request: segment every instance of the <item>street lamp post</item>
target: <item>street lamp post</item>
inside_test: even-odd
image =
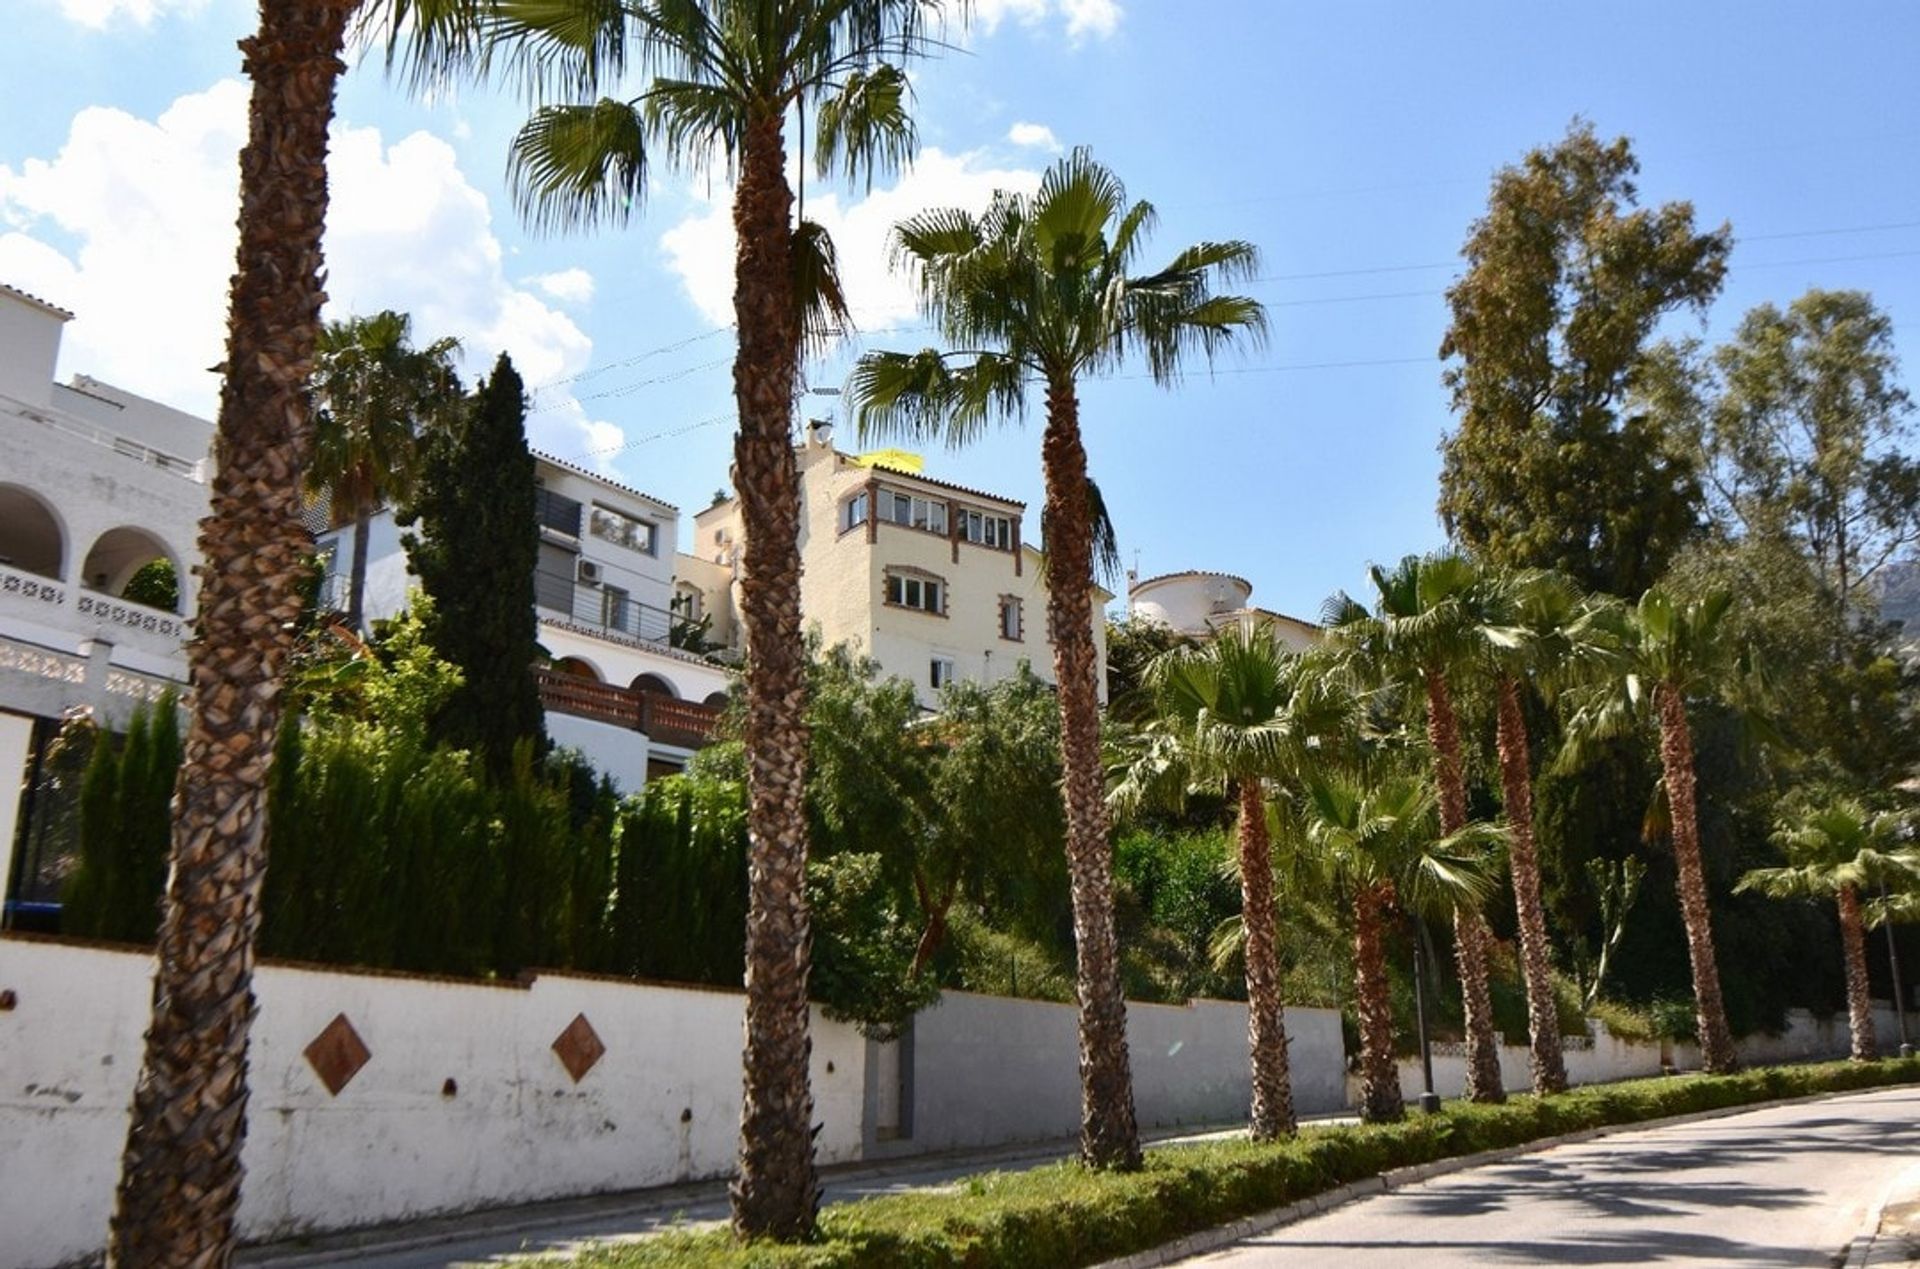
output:
[[[1913,1047],[1909,1041],[1896,941],[1892,921],[1890,917],[1883,922],[1887,938],[1892,991],[1900,1039],[1899,1054],[1903,1059],[1913,1056]],[[1889,894],[1883,877],[1879,886],[1883,910]]]
[[[1431,1048],[1425,1011],[1424,992],[1425,964],[1423,949],[1425,941],[1424,924],[1416,914],[1414,921],[1414,980],[1416,1015],[1424,1088],[1419,1100],[1420,1109],[1427,1114],[1438,1113],[1442,1102],[1434,1090]]]

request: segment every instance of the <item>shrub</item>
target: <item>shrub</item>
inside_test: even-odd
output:
[[[921,1191],[836,1206],[823,1212],[816,1242],[806,1245],[736,1244],[724,1230],[677,1232],[631,1244],[586,1251],[569,1263],[584,1269],[841,1269],[931,1269],[946,1266],[1064,1269],[1138,1252],[1396,1168],[1524,1144],[1542,1137],[1787,1097],[1920,1082],[1920,1058],[1894,1061],[1764,1069],[1726,1077],[1671,1078],[1585,1088],[1550,1099],[1520,1097],[1498,1106],[1455,1104],[1440,1114],[1393,1124],[1312,1128],[1285,1142],[1219,1141],[1154,1149],[1138,1173],[1094,1172],[1068,1161],[1021,1173],[985,1173],[938,1191]]]

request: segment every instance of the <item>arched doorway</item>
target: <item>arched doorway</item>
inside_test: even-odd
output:
[[[33,493],[17,486],[0,484],[0,564],[25,572],[56,580],[62,578],[66,555],[65,536],[60,522],[50,505]]]
[[[576,656],[567,656],[554,663],[553,669],[559,673],[591,682],[603,682],[602,677],[592,664],[584,659]]]
[[[717,709],[723,709],[729,704],[730,696],[726,691],[716,691],[708,695],[703,702],[706,706]]]
[[[94,542],[83,563],[79,581],[89,589],[177,612],[179,608],[178,567],[174,555],[158,537],[143,529],[123,525],[104,533]],[[129,584],[137,579],[136,594],[128,595]]]

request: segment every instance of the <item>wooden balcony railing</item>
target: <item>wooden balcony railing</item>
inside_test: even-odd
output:
[[[710,743],[721,710],[713,706],[635,691],[545,669],[534,670],[544,708],[640,731],[656,742],[687,748],[698,748]]]

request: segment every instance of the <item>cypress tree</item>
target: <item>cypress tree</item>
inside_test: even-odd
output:
[[[426,635],[438,653],[460,669],[464,681],[435,716],[429,733],[435,742],[475,751],[494,784],[511,782],[515,746],[530,739],[537,753],[546,749],[543,715],[531,669],[538,654],[534,577],[538,554],[535,467],[525,436],[526,399],[521,379],[503,352],[489,378],[482,381],[461,417],[428,445],[418,490],[401,523],[420,527],[404,537],[414,571],[433,604]]]

